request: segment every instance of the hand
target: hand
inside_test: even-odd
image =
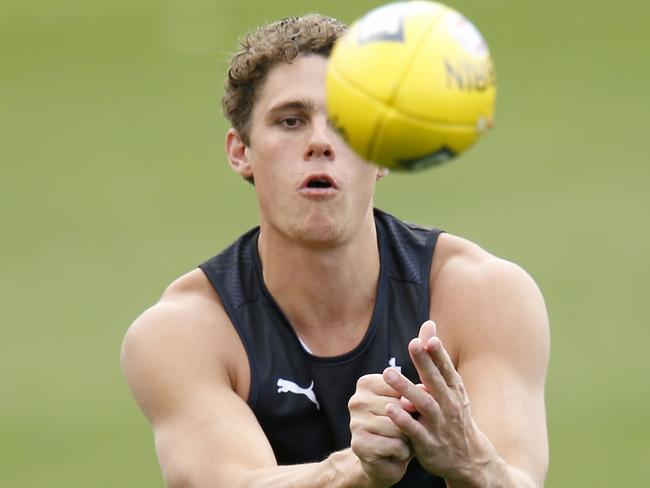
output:
[[[385,370],[383,375],[386,382],[402,396],[400,404],[387,404],[386,414],[409,439],[416,457],[422,466],[431,473],[450,479],[457,479],[470,476],[477,465],[488,461],[493,450],[489,441],[473,421],[469,407],[469,400],[462,381],[440,340],[435,334],[435,324],[430,321],[424,323],[419,337],[412,340],[409,346],[409,352],[423,385],[416,385],[392,368]],[[420,414],[416,419],[409,412],[416,411]]]
[[[382,375],[378,374],[364,375],[358,380],[356,391],[348,403],[350,414],[351,446],[352,450],[359,459],[372,487],[390,486],[396,483],[403,477],[409,462],[412,457],[412,453],[404,434],[391,419],[386,416],[386,409],[388,405],[398,406],[401,394],[386,384]]]

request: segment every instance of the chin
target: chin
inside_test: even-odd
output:
[[[311,218],[304,222],[298,223],[290,228],[290,234],[293,238],[311,245],[320,246],[330,246],[335,245],[344,241],[347,231],[347,226],[342,222],[337,222],[328,216],[324,218]]]

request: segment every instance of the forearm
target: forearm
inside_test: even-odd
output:
[[[376,486],[371,484],[363,469],[359,460],[349,448],[348,449],[334,453],[322,462],[296,465],[278,466],[255,470],[243,475],[235,485],[239,488],[267,488],[271,485],[275,488],[369,488]]]
[[[449,478],[445,479],[448,488],[541,488],[544,482],[536,483],[531,476],[520,469],[507,464],[501,457],[496,457],[486,463],[478,464],[467,469],[456,478],[453,479]]]

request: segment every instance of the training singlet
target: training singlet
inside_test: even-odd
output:
[[[365,336],[353,350],[336,357],[318,357],[309,353],[265,285],[257,246],[259,227],[249,231],[221,253],[199,266],[215,289],[246,350],[250,366],[251,380],[248,402],[273,448],[278,464],[294,464],[323,461],[332,452],[350,447],[349,413],[347,403],[355,391],[357,379],[362,375],[381,372],[388,366],[398,367],[414,384],[420,382],[407,350],[408,342],[418,335],[421,324],[429,318],[429,279],[433,253],[440,231],[405,223],[382,211],[374,210],[374,216],[377,232],[380,261],[380,271],[373,314]],[[397,487],[430,488],[445,487],[444,480],[427,473],[414,458]],[[287,268],[286,273],[295,273],[300,271]]]

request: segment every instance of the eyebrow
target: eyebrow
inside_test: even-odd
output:
[[[297,110],[312,113],[316,111],[315,104],[311,100],[305,99],[300,99],[296,100],[290,100],[279,104],[272,107],[268,112],[271,116],[272,115],[292,110]]]

